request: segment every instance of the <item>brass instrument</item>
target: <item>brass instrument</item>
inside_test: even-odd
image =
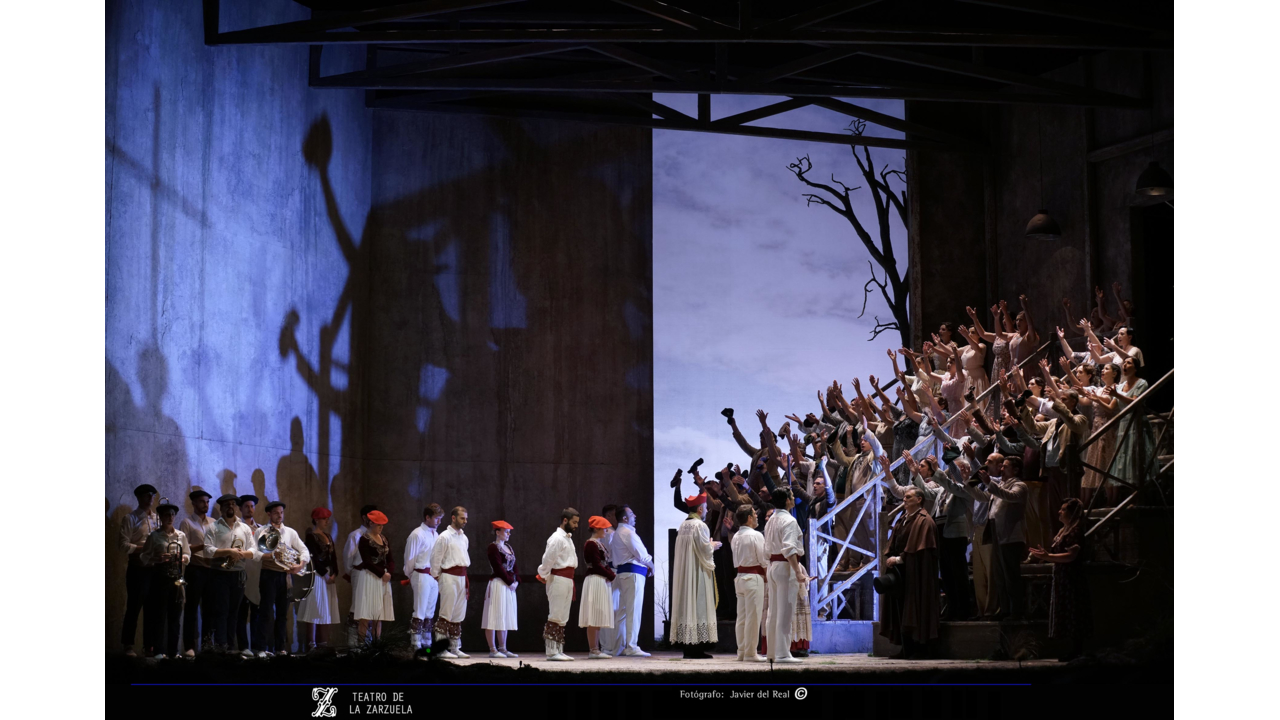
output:
[[[300,552],[282,541],[282,533],[273,525],[268,525],[266,530],[258,538],[258,550],[264,555],[270,555],[275,563],[285,568],[291,568],[300,561]],[[295,574],[290,572],[289,578],[290,598],[292,602],[299,602],[309,594],[314,583],[314,575],[313,564],[309,561],[301,571]]]
[[[185,566],[182,562],[182,544],[176,540],[172,540],[167,543],[165,550],[166,554],[173,554],[173,559],[165,570],[168,577],[176,579],[174,583],[178,590],[178,604],[185,604],[185,588],[187,584],[185,580]]]
[[[237,562],[240,559],[232,556],[223,556],[216,561],[218,562],[217,569],[222,570],[230,570],[233,563]],[[229,549],[238,550],[243,549],[243,543],[239,537],[235,537]]]

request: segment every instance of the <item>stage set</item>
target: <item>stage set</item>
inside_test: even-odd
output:
[[[106,671],[109,683],[498,683],[521,682],[1141,683],[1172,682],[1173,414],[1172,281],[1173,53],[1171,4],[972,2],[723,2],[120,0],[107,3]],[[654,129],[852,147],[843,169],[795,160],[796,195],[849,221],[847,241],[866,248],[873,281],[851,286],[876,308],[877,366],[849,368],[862,382],[811,378],[822,408],[726,409],[722,436],[742,453],[654,468]],[[818,107],[837,118],[829,132],[788,125],[788,112]],[[727,116],[715,108],[727,96],[760,96],[760,107]],[[697,97],[696,113],[660,101],[664,93]],[[759,603],[752,626],[736,628],[739,608]],[[657,526],[669,502],[687,519]],[[858,103],[901,100],[894,115]]]

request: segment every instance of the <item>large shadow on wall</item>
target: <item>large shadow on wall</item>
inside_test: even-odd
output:
[[[330,122],[323,116],[310,127],[302,151],[315,171],[335,238],[349,266],[349,276],[331,315],[322,322],[319,355],[307,358],[294,335],[302,320],[294,310],[284,318],[279,348],[319,399],[318,447],[329,447],[333,417],[341,423],[341,465],[329,489],[341,537],[356,524],[356,508],[369,501],[391,510],[390,535],[399,542],[417,523],[424,503],[466,504],[475,521],[469,531],[474,550],[489,544],[488,521],[500,517],[530,530],[513,541],[525,567],[534,564],[562,506],[578,503],[588,515],[606,502],[630,500],[643,507],[652,477],[646,467],[625,497],[592,467],[610,463],[645,463],[651,459],[650,426],[637,418],[651,418],[648,147],[611,142],[617,132],[538,126],[536,137],[519,121],[466,122],[458,137],[407,138],[405,153],[429,155],[447,144],[483,139],[463,172],[412,172],[413,160],[375,156],[375,162],[411,168],[392,181],[417,188],[405,193],[376,192],[358,243],[346,225],[327,173],[333,154]],[[350,343],[347,363],[335,361],[335,345],[345,322]],[[326,454],[320,453],[319,477],[329,477]]]

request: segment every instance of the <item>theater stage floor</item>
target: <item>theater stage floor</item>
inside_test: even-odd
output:
[[[622,673],[684,673],[704,675],[710,673],[738,673],[746,671],[859,673],[895,673],[917,671],[991,670],[998,671],[1061,666],[1056,660],[1037,660],[1021,663],[1012,661],[1004,662],[964,660],[895,660],[870,656],[865,654],[812,655],[796,664],[740,663],[731,655],[715,655],[710,660],[684,660],[679,652],[654,652],[650,658],[623,657],[601,660],[586,660],[586,653],[570,653],[575,662],[552,662],[537,654],[523,654],[517,659],[492,659],[473,653],[470,659],[444,661],[458,666],[489,665],[518,668],[520,664],[530,665],[544,671],[570,673],[595,672]]]

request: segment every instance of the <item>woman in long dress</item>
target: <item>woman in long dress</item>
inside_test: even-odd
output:
[[[336,550],[330,536],[332,512],[327,508],[315,508],[312,513],[312,527],[306,531],[304,542],[311,556],[314,578],[312,590],[299,604],[297,610],[297,620],[307,624],[308,641],[305,648],[309,651],[316,648],[318,637],[320,643],[327,643],[327,631],[319,626],[341,624],[342,620],[338,607]]]
[[[597,635],[599,628],[614,628],[611,583],[616,576],[609,563],[609,552],[603,540],[605,529],[613,526],[608,520],[599,516],[591,516],[588,521],[592,534],[584,546],[584,555],[587,565],[587,573],[584,581],[578,621],[580,626],[586,629],[590,650],[589,659],[610,659],[610,654],[601,652],[597,646]]]
[[[1065,662],[1078,657],[1092,629],[1092,619],[1088,580],[1084,567],[1087,555],[1085,530],[1081,522],[1084,506],[1077,498],[1067,498],[1059,512],[1059,518],[1063,525],[1055,537],[1048,552],[1039,546],[1028,551],[1036,561],[1053,563],[1050,615],[1048,633],[1049,638],[1066,638],[1070,644],[1068,652],[1059,656],[1059,661]]]
[[[493,574],[486,588],[482,616],[482,627],[489,645],[491,658],[515,658],[519,656],[506,649],[507,632],[517,629],[517,606],[516,589],[518,585],[518,573],[515,554],[508,543],[513,527],[504,521],[498,520],[491,523],[495,533],[495,541],[488,546],[487,553]]]
[[[993,305],[991,309],[994,317],[994,324],[991,332],[987,331],[978,319],[976,311],[972,308],[965,308],[973,321],[973,327],[967,330],[962,327],[961,333],[969,343],[962,358],[964,368],[970,379],[970,384],[975,398],[989,387],[990,381],[983,368],[985,360],[986,347],[981,341],[992,343],[991,348],[994,354],[994,364],[990,378],[999,378],[1002,372],[1009,372],[1012,367],[1010,360],[1010,335],[1007,315],[1002,319],[1000,305]],[[981,406],[986,416],[998,418],[1001,399],[1001,389],[997,388],[982,402]]]
[[[389,543],[382,533],[389,519],[384,513],[374,510],[366,516],[370,523],[365,535],[360,538],[358,548],[360,562],[354,566],[352,575],[353,591],[352,611],[357,622],[358,637],[365,638],[370,621],[374,622],[373,638],[380,637],[382,621],[394,621],[390,580],[394,568]]]
[[[972,389],[975,396],[979,395],[986,390],[989,385],[989,379],[985,369],[987,346],[982,340],[995,335],[985,331],[977,317],[976,311],[970,306],[965,309],[973,321],[973,325],[967,328],[963,325],[958,328],[958,332],[968,344],[962,349],[960,358],[968,383],[968,387]],[[956,413],[961,408],[955,408]]]
[[[1152,461],[1154,450],[1154,440],[1151,427],[1147,419],[1145,408],[1138,408],[1119,421],[1117,429],[1117,442],[1112,474],[1137,488],[1153,475],[1154,465]],[[1140,365],[1135,358],[1124,359],[1121,366],[1122,381],[1112,395],[1119,403],[1118,412],[1121,412],[1148,389],[1148,382],[1138,376]],[[1109,484],[1117,484],[1112,479]],[[1113,492],[1119,492],[1119,486]]]
[[[1116,447],[1116,430],[1114,426],[1087,448],[1085,462],[1091,467],[1086,469],[1081,484],[1081,500],[1086,508],[1090,507],[1095,493],[1099,487],[1104,487],[1109,508],[1114,507],[1118,487],[1113,481],[1109,481],[1103,473],[1093,469],[1110,470]],[[1102,429],[1118,412],[1118,400],[1114,399],[1115,384],[1119,378],[1120,368],[1114,364],[1106,364],[1102,370],[1102,387],[1099,391],[1087,386],[1082,391],[1092,412],[1091,435]]]

